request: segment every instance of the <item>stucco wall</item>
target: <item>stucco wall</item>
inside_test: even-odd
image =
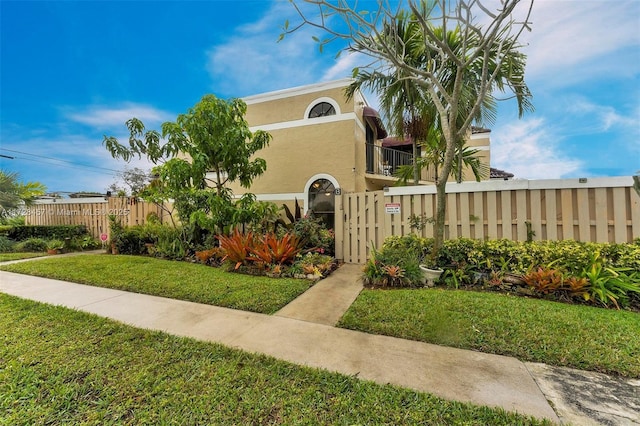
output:
[[[306,182],[313,176],[322,173],[332,175],[339,183],[340,187],[347,191],[356,191],[355,174],[353,170],[355,162],[355,123],[351,120],[304,126],[289,129],[271,130],[273,139],[269,147],[257,154],[267,162],[267,171],[255,180],[250,191],[259,194],[287,193],[304,192]]]
[[[337,82],[333,82],[268,93],[244,98],[247,105],[247,113],[246,118],[253,132],[259,129],[269,132],[273,138],[269,146],[256,154],[267,161],[267,171],[255,180],[249,191],[257,194],[302,194],[310,179],[317,175],[326,174],[334,178],[343,191],[351,192],[364,190],[364,175],[365,135],[362,119],[362,97],[347,101],[344,95],[345,88],[349,83],[348,79]],[[312,106],[323,101],[336,105],[336,115],[308,119],[306,115]],[[235,184],[232,188],[237,195],[247,191]]]

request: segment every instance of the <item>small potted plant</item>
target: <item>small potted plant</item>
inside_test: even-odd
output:
[[[419,267],[422,272],[424,281],[424,285],[428,287],[433,287],[444,271],[444,270],[437,266],[433,255],[431,254],[424,258],[422,263],[420,263]]]
[[[50,254],[59,254],[62,249],[64,248],[64,241],[57,239],[53,239],[47,242],[47,253]]]
[[[444,271],[444,270],[434,266],[429,266],[424,264],[420,264],[420,269],[423,274],[424,282],[425,286],[429,287],[433,287]]]

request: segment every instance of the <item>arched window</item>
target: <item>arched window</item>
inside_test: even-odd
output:
[[[326,116],[335,115],[336,113],[334,106],[327,102],[320,102],[313,107],[310,111],[308,117],[311,118],[322,117]]]
[[[335,225],[335,221],[334,217],[335,213],[335,187],[332,182],[327,179],[316,179],[309,188],[308,193],[309,206],[315,217],[320,217],[328,229],[333,229]]]

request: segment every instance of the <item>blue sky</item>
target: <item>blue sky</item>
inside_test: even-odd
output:
[[[50,191],[105,191],[126,164],[112,159],[102,145],[103,134],[126,138],[125,120],[135,116],[154,129],[193,106],[204,94],[211,93],[226,99],[349,77],[353,67],[364,64],[358,57],[318,52],[309,28],[276,43],[285,19],[295,21],[295,11],[287,0],[132,1],[0,1],[0,154],[15,158],[0,158],[0,169],[19,173],[22,181],[42,181]],[[536,110],[519,120],[513,102],[501,103],[497,122],[492,127],[491,166],[514,173],[517,178],[536,179],[631,175],[640,169],[640,1],[537,0],[532,13],[533,31],[526,35],[527,77]],[[128,166],[149,167],[143,161]],[[378,102],[369,95],[371,105]]]

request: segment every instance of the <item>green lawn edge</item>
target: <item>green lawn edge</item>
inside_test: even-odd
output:
[[[372,290],[364,289],[341,319],[338,326],[349,329],[489,353],[512,356],[523,361],[538,362],[635,378],[640,376],[640,317],[638,313],[568,304],[496,293],[441,289],[399,290]]]
[[[43,257],[47,255],[46,253],[34,252],[18,252],[20,253],[13,252],[8,253],[0,253],[0,262],[4,262],[18,260],[35,258],[39,257]]]
[[[267,314],[273,314],[305,291],[312,285],[311,281],[302,279],[261,277],[227,272],[220,269],[194,263],[173,261],[141,256],[92,254],[69,257],[56,257],[0,266],[0,270],[61,280],[90,285],[127,291]]]
[[[335,373],[295,365],[266,356],[251,354],[219,345],[136,328],[90,314],[0,294],[0,366],[0,424],[26,425],[39,424],[324,424],[537,425],[551,423],[497,409],[444,400],[434,396],[388,385],[384,386]]]

